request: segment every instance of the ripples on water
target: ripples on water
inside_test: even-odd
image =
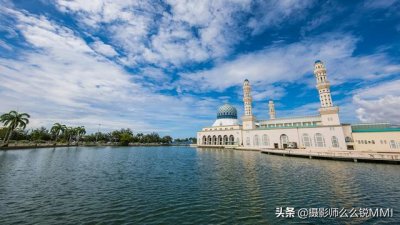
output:
[[[400,223],[399,213],[400,205],[400,167],[396,165],[388,165],[327,161],[266,155],[254,152],[208,149],[197,149],[185,147],[155,147],[79,148],[37,149],[0,152],[0,224],[179,224],[279,224],[300,223],[353,224]],[[293,207],[297,208],[322,207],[375,207],[394,208],[394,218],[354,219],[341,220],[327,219],[275,219],[275,207]]]

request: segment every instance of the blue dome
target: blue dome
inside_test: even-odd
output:
[[[321,60],[317,60],[316,59],[315,64],[318,63],[322,63],[322,61]]]
[[[220,107],[219,107],[217,115],[217,119],[228,118],[233,119],[237,119],[237,112],[236,108],[228,104],[225,104]]]

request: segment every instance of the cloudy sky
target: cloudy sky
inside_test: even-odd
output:
[[[400,124],[400,2],[395,0],[338,1],[296,0],[201,0],[197,1],[119,0],[0,0],[0,114],[14,109],[30,113],[32,117],[30,127],[49,126],[55,122],[60,122],[71,126],[84,125],[90,133],[97,130],[107,131],[119,128],[130,128],[137,132],[149,132],[154,131],[179,137],[191,137],[202,127],[211,125],[216,116],[217,107],[227,102],[236,106],[240,117],[243,113],[241,84],[246,77],[253,85],[254,111],[258,119],[268,118],[267,101],[273,98],[276,102],[277,116],[284,117],[294,115],[313,115],[317,113],[319,102],[312,70],[315,59],[324,61],[331,81],[334,104],[341,107],[342,122],[389,122]]]

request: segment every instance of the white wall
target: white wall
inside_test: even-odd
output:
[[[214,137],[212,136],[214,136],[218,137],[219,135],[223,137],[225,135],[229,137],[231,135],[233,135],[235,140],[235,144],[237,141],[239,144],[239,146],[242,142],[242,130],[211,130],[209,131],[202,131],[197,133],[197,141],[198,145],[204,145],[203,140],[203,136],[209,137],[208,136]],[[218,143],[217,144],[218,146]]]
[[[259,140],[259,148],[274,148],[274,143],[278,143],[278,148],[283,148],[282,143],[281,145],[280,136],[284,134],[288,136],[289,142],[296,142],[299,148],[304,147],[302,137],[304,133],[308,134],[311,140],[311,146],[306,148],[310,148],[314,149],[316,148],[327,149],[346,150],[347,148],[343,131],[343,128],[340,126],[331,126],[327,127],[300,128],[277,129],[263,130],[255,130],[243,131],[243,142],[244,146],[251,147],[257,147],[253,137],[258,134]],[[324,137],[325,147],[316,147],[315,136],[318,132]],[[269,145],[263,147],[262,138],[263,134],[267,134],[269,138]],[[332,145],[332,136],[336,136],[338,141],[339,147],[335,149]],[[250,146],[247,142],[247,138],[250,138]]]

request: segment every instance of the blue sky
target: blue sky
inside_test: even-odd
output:
[[[275,100],[278,117],[317,114],[319,102],[312,71],[314,60],[319,59],[325,62],[331,84],[334,104],[340,106],[342,122],[391,122],[400,125],[400,2],[395,0],[365,1],[350,1],[282,0],[260,1],[252,0],[216,1],[208,0],[194,1],[62,0],[8,1],[0,0],[0,113],[14,109],[30,113],[32,117],[30,127],[49,126],[55,122],[60,122],[71,126],[84,125],[90,132],[99,129],[103,131],[128,127],[137,132],[149,132],[154,131],[179,137],[195,136],[195,132],[202,127],[211,125],[216,117],[217,108],[227,101],[237,107],[240,117],[243,113],[241,84],[246,77],[253,86],[254,112],[258,119],[268,119],[267,103],[271,99]]]

